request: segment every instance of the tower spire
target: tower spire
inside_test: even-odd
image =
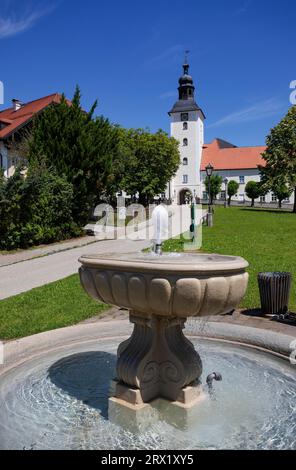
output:
[[[178,87],[179,95],[179,100],[183,100],[194,99],[194,86],[192,77],[189,74],[189,67],[188,58],[189,50],[185,50],[185,54],[183,66],[183,75],[180,77],[179,82],[179,89]]]
[[[188,55],[190,51],[189,50],[185,50],[185,54],[183,68],[185,76],[186,75],[188,75],[189,68],[188,59]]]

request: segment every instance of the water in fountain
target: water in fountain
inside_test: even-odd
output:
[[[105,339],[100,341],[72,346],[35,358],[8,372],[2,377],[0,393],[0,449],[194,449],[217,448],[248,449],[296,449],[295,435],[296,431],[296,372],[284,361],[263,353],[259,353],[240,347],[198,340],[193,341],[203,360],[204,367],[203,384],[208,373],[217,370],[223,375],[223,382],[215,382],[213,396],[205,400],[197,409],[193,421],[184,429],[179,429],[172,425],[158,420],[147,429],[134,435],[127,429],[120,428],[108,421],[108,399],[109,383],[115,372],[117,341]]]

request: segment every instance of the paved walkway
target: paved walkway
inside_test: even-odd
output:
[[[104,240],[87,245],[52,254],[48,256],[44,256],[37,258],[0,267],[0,300],[26,291],[31,289],[63,278],[77,272],[80,265],[78,259],[81,255],[93,253],[101,254],[114,253],[125,253],[139,251],[151,245],[147,240],[134,241],[130,240]]]
[[[87,236],[55,244],[17,252],[12,254],[0,255],[0,299],[4,299],[43,285],[63,278],[77,272],[80,265],[77,260],[82,254],[99,253],[103,254],[114,253],[125,253],[139,251],[150,246],[154,230],[150,220],[137,226],[136,230],[132,227],[126,235],[126,228],[117,229],[117,239],[113,239],[115,235],[114,228],[109,226],[95,237]],[[169,230],[168,237],[174,237],[187,231],[190,225],[190,206],[170,206]],[[110,239],[105,240],[107,231]],[[200,211],[199,218],[203,215]],[[102,240],[96,241],[102,236]]]
[[[68,240],[61,242],[48,245],[42,245],[36,248],[24,250],[19,250],[13,253],[0,254],[0,267],[43,256],[74,248],[83,246],[88,245],[95,242],[96,240],[94,236],[84,236],[82,237]]]

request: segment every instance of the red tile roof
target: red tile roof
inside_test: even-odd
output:
[[[22,105],[21,108],[15,111],[13,107],[2,111],[0,111],[0,124],[4,124],[6,126],[1,129],[2,125],[0,128],[0,140],[5,139],[12,135],[16,131],[31,121],[34,116],[39,113],[51,104],[54,103],[60,103],[62,95],[56,93],[51,95],[38,99]]]
[[[202,157],[201,170],[205,172],[205,167],[210,163],[214,168],[215,170],[236,169],[253,169],[260,165],[264,166],[265,162],[260,155],[266,150],[266,146],[245,147],[237,147],[230,143],[220,139],[216,139],[209,144],[205,144],[203,148]]]

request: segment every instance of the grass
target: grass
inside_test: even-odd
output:
[[[237,207],[230,208],[216,207],[214,217],[214,228],[203,227],[203,240],[202,251],[207,252],[243,256],[250,264],[249,270],[250,279],[247,293],[240,307],[251,308],[257,308],[260,304],[259,294],[257,284],[257,273],[261,271],[290,271],[296,280],[296,215],[285,211],[243,208]],[[0,338],[6,340],[25,336],[74,324],[98,314],[109,308],[106,304],[99,303],[92,299],[85,293],[80,285],[78,275],[75,274],[62,280],[40,287],[19,295],[0,301]],[[183,238],[167,240],[164,245],[164,251],[183,251]],[[296,311],[296,290],[293,285],[290,306],[292,310]]]
[[[203,238],[202,251],[207,252],[242,256],[249,262],[250,266],[248,270],[250,277],[247,294],[241,303],[241,307],[254,308],[261,306],[257,284],[257,272],[278,271],[291,271],[294,281],[296,277],[296,215],[285,211],[234,207],[230,208],[216,207],[214,217],[214,228],[203,227]],[[173,239],[165,242],[164,249],[168,251],[183,251],[183,241]],[[296,311],[296,289],[293,283],[291,292],[290,309]]]
[[[14,296],[0,301],[0,338],[5,340],[22,337],[45,331],[75,324],[83,320],[98,314],[109,308],[109,306],[91,299],[84,291],[80,285],[79,276],[76,274],[66,278],[31,290],[25,293]]]

